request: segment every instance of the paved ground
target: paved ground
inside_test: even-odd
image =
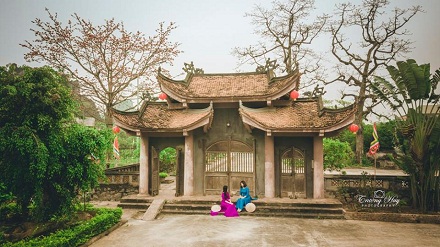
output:
[[[238,218],[227,218],[222,216],[196,215],[166,215],[152,221],[141,221],[142,215],[136,210],[124,210],[123,218],[129,221],[103,238],[92,244],[91,247],[158,246],[249,246],[255,247],[260,246],[396,246],[440,246],[440,225],[430,224],[418,224],[348,220],[330,220],[283,218],[252,217],[242,216]],[[174,184],[161,185],[160,197],[173,197]],[[98,206],[114,207],[118,202],[99,202]],[[349,171],[352,173],[360,173],[363,169]],[[385,171],[377,171],[381,174],[389,172]],[[393,174],[399,172],[394,170]]]
[[[222,216],[196,215],[169,215],[153,221],[146,221],[131,219],[123,226],[91,245],[93,247],[128,246],[132,247],[139,246],[264,246],[426,246],[440,246],[440,225],[428,224],[416,224],[345,220],[330,220],[283,218],[267,218],[251,217],[227,218]]]

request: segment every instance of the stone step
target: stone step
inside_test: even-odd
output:
[[[341,208],[337,208],[313,207],[299,207],[279,206],[281,207],[275,206],[263,206],[255,204],[258,211],[265,212],[274,212],[272,211],[279,212],[290,212],[311,213],[322,213],[339,214],[343,214],[344,212],[345,211]]]
[[[305,218],[324,219],[345,219],[344,215],[342,214],[321,213],[310,213],[290,212],[272,212],[274,213],[268,212],[260,212],[254,211],[256,212],[250,213],[245,212],[240,214],[240,216],[249,216],[268,217],[272,217],[293,218]]]
[[[211,205],[220,204],[220,201],[216,200],[167,200],[166,204],[194,204]]]
[[[331,208],[321,207],[322,205],[310,207],[295,207],[272,205],[256,205],[257,209],[255,212],[247,214],[254,214],[258,216],[281,217],[292,217],[315,218],[344,218],[344,211],[342,207],[338,208]],[[212,204],[180,204],[174,203],[170,204],[166,203],[162,209],[161,213],[178,214],[205,214],[210,212]],[[243,211],[244,214],[248,212]]]
[[[270,202],[252,201],[258,208],[258,206],[279,207],[292,207],[296,208],[303,207],[307,208],[311,207],[316,208],[342,208],[342,203],[314,203],[302,202],[282,203]],[[214,200],[199,200],[195,201],[187,200],[167,200],[167,204],[179,204],[181,205],[186,204],[195,205],[193,204],[208,205],[213,205],[220,204],[220,201]]]
[[[216,205],[214,204],[175,204],[177,203],[170,204],[166,203],[163,207],[163,209],[178,211],[183,211],[202,210],[206,210],[210,211],[212,205]]]
[[[151,203],[154,199],[155,198],[121,198],[120,203]]]
[[[258,211],[259,212],[272,213],[276,212],[283,213],[290,213],[288,212],[297,213],[303,213],[324,214],[343,214],[343,208],[333,208],[311,207],[298,207],[280,206],[276,206],[266,205],[264,206],[255,204]],[[179,204],[175,203],[171,204],[166,203],[163,208],[164,209],[172,211],[184,211],[205,210],[210,211],[213,204]]]
[[[257,211],[250,213],[244,211],[239,213],[240,216],[249,217],[272,217],[295,218],[300,218],[323,219],[345,219],[343,214],[330,214],[324,213],[326,214],[312,213],[303,213],[281,212],[261,212]],[[183,211],[177,210],[170,210],[165,208],[161,210],[161,215],[172,215],[176,214],[195,215],[210,215],[210,211],[204,210]],[[223,214],[218,214],[221,216]]]
[[[344,211],[342,207],[342,203],[338,201],[321,202],[300,200],[292,200],[292,202],[269,202],[254,200],[253,202],[256,206],[256,212],[250,213],[244,211],[240,213],[240,216],[282,217],[301,218],[329,219],[344,219]],[[193,200],[187,200],[171,199],[166,201],[162,208],[158,211],[159,215],[174,214],[196,214],[209,215],[211,207],[214,205],[220,205],[220,201],[211,199]],[[119,207],[132,209],[147,210],[155,198],[123,198],[118,205]]]
[[[117,207],[121,207],[123,209],[138,209],[147,210],[149,208],[150,204],[151,203],[133,203],[123,202],[118,204]]]
[[[253,202],[256,206],[279,207],[292,207],[297,208],[301,207],[310,208],[310,207],[317,208],[342,208],[342,203],[308,203],[304,202],[280,203],[271,203],[254,201]]]

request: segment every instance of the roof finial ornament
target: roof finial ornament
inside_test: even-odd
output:
[[[184,68],[182,68],[185,72],[189,74],[189,73],[194,74],[204,74],[204,73],[203,69],[199,68],[195,68],[193,61],[190,62],[192,63],[184,63]]]
[[[262,73],[270,71],[274,71],[279,65],[276,62],[276,60],[270,60],[270,58],[269,57],[266,61],[266,62],[265,66],[261,65],[256,68],[256,72]]]
[[[308,98],[312,98],[321,96],[325,94],[326,92],[325,90],[324,92],[324,87],[319,87],[319,85],[316,85],[316,86],[313,90],[312,92],[308,91],[303,94],[306,96],[308,96]]]

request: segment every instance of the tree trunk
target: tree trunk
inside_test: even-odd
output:
[[[356,134],[356,150],[355,155],[356,161],[358,164],[362,166],[362,160],[364,153],[364,140],[362,124],[363,116],[363,110],[365,101],[364,99],[365,93],[365,89],[364,91],[362,87],[359,93],[359,100],[357,103],[357,113],[355,114],[355,118],[354,123],[359,126],[359,129]]]
[[[106,108],[105,117],[105,123],[108,128],[112,128],[113,122],[111,109],[108,105]]]
[[[358,164],[362,166],[362,158],[364,154],[364,143],[363,131],[361,123],[357,123],[357,121],[354,122],[359,126],[359,129],[356,134],[356,160]]]

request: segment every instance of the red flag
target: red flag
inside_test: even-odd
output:
[[[378,150],[380,146],[377,132],[376,123],[374,123],[373,126],[373,135],[372,133],[374,140],[371,142],[369,151],[368,153],[371,155],[374,155]]]
[[[119,145],[117,137],[117,135],[114,140],[113,147],[114,157],[117,159],[121,158],[120,157],[119,149]]]

